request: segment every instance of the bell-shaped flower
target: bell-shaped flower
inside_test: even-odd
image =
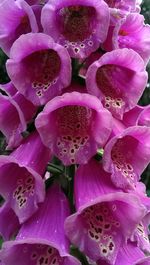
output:
[[[35,114],[37,110],[37,108],[21,94],[17,91],[11,82],[9,83],[4,85],[0,85],[0,89],[3,91],[8,94],[8,96],[4,96],[0,94],[0,128],[1,132],[5,135],[7,144],[7,149],[11,149],[18,146],[22,139],[22,135],[21,133],[25,131],[27,127],[27,123],[31,121]]]
[[[65,224],[65,228],[66,234],[72,243],[76,245],[82,251],[91,259],[95,261],[102,259],[110,264],[114,264],[120,248],[132,234],[146,212],[146,208],[141,203],[138,197],[134,195],[125,193],[119,189],[117,190],[110,180],[110,175],[103,170],[101,164],[95,160],[91,160],[88,164],[79,166],[75,176],[75,203],[77,212],[66,219]],[[127,215],[126,222],[123,220]]]
[[[128,112],[125,113],[123,119],[123,124],[127,126],[132,126],[137,125],[150,127],[150,105],[144,106],[140,106],[138,105],[136,106]]]
[[[133,108],[137,103],[141,96],[145,88],[147,81],[147,73],[145,69],[144,63],[141,57],[133,50],[124,48],[125,49],[119,49],[109,52],[105,54],[97,61],[92,64],[88,69],[86,77],[86,81],[88,92],[92,94],[97,96],[101,101],[105,108],[106,108],[112,113],[114,117],[118,119],[122,119],[124,112],[126,112]]]
[[[135,243],[131,243],[130,241],[128,242],[121,247],[118,254],[115,265],[120,265],[120,261],[122,265],[132,265],[130,264],[136,265],[140,263],[138,263],[142,258],[142,261],[145,257],[144,252],[141,251],[139,247],[137,247]]]
[[[0,208],[0,234],[3,238],[5,240],[9,240],[16,232],[19,228],[20,226],[18,218],[14,212],[10,207],[9,203],[5,202]]]
[[[0,20],[0,46],[7,55],[9,55],[10,51],[10,49],[14,41],[21,35],[30,32],[38,32],[38,26],[36,20],[36,18],[32,9],[31,6],[28,5],[26,1],[22,0],[15,0],[17,1],[11,0],[1,0],[0,7],[0,15],[1,13]]]
[[[129,241],[128,241],[120,247],[115,263],[115,265],[121,265],[119,264],[126,265],[135,265],[139,264],[137,262],[145,257],[144,253],[135,245],[137,244],[132,243]],[[109,265],[112,263],[105,262],[105,261],[100,259],[97,263],[97,265]]]
[[[69,207],[67,199],[58,186],[54,185],[47,190],[47,195],[44,202],[40,207],[37,213],[36,213],[24,224],[22,226],[15,240],[5,242],[0,253],[0,260],[6,265],[25,265],[29,264],[46,265],[50,264],[53,265],[80,265],[80,262],[74,257],[69,254],[69,243],[64,233],[64,222],[66,218],[69,214]]]
[[[65,165],[76,164],[83,164],[87,162],[92,156],[96,154],[98,148],[101,148],[106,142],[111,132],[112,126],[112,117],[110,113],[102,106],[100,101],[94,96],[84,93],[75,92],[71,92],[55,98],[49,102],[47,104],[42,112],[38,116],[35,121],[35,124],[38,131],[44,144],[50,148],[53,154],[57,156]]]
[[[150,249],[149,232],[150,216],[149,212],[137,226],[132,238],[133,243],[134,241],[137,242],[137,246],[141,249],[146,253],[149,253],[150,255]]]
[[[116,25],[120,24],[120,21],[126,18],[129,13],[128,11],[120,9],[114,8],[109,8],[110,12],[110,21],[107,37],[103,44],[102,45],[103,50],[108,51],[106,52],[114,50],[113,39],[114,30],[116,26]]]
[[[109,25],[109,9],[106,3],[102,0],[75,0],[49,0],[47,4],[43,8],[41,18],[42,23],[45,33],[53,37],[55,41],[65,47],[68,51],[71,57],[76,58],[85,58],[98,49],[101,43],[103,43],[106,38]]]
[[[144,22],[144,16],[137,13],[131,13],[123,19],[118,21],[120,22],[116,24],[112,37],[113,47],[114,49],[123,48],[130,48],[136,51],[141,56],[145,63],[146,65],[150,58],[150,48],[149,50],[150,44],[150,25],[145,25]]]
[[[108,5],[110,8],[123,9],[128,10],[135,9],[136,4],[136,0],[128,0],[124,1],[120,0],[104,0]]]
[[[40,105],[44,104],[54,97],[62,93],[62,89],[70,84],[71,80],[71,60],[69,55],[65,48],[60,45],[55,43],[51,37],[45,34],[41,33],[29,33],[22,36],[16,40],[11,49],[10,55],[10,59],[6,63],[7,70],[12,82],[20,93],[21,93],[29,100],[35,105]]]
[[[36,19],[38,26],[39,32],[43,32],[43,28],[41,22],[41,12],[43,7],[42,3],[41,5],[39,4],[35,4],[37,5],[33,5],[32,8],[33,11],[36,18]]]
[[[44,181],[42,177],[46,169],[46,166],[51,156],[49,149],[43,145],[39,136],[37,133],[33,133],[23,141],[21,145],[14,151],[8,156],[0,155],[0,193],[6,202],[8,202],[10,206],[19,218],[19,222],[21,223],[27,220],[38,208],[38,204],[44,200],[45,191],[44,186]]]
[[[111,139],[107,144],[104,149],[103,162],[104,169],[108,172],[112,174],[111,178],[117,187],[120,187],[126,189],[135,189],[137,181],[140,179],[141,174],[146,167],[150,161],[150,128],[143,126],[134,126],[128,128],[116,136]]]
[[[25,118],[21,110],[18,105],[13,99],[6,96],[0,95],[0,131],[5,135],[7,144],[8,144],[7,148],[10,149],[11,149],[17,146],[21,141],[23,136],[20,134],[26,130],[26,123]]]

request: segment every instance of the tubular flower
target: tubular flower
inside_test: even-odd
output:
[[[136,0],[125,0],[127,1],[121,0],[104,0],[108,5],[110,8],[122,9],[129,10],[133,9],[134,10],[136,6]]]
[[[22,0],[15,0],[17,1],[11,0],[2,0],[0,4],[0,14],[1,12],[0,21],[0,46],[8,56],[10,52],[10,49],[14,41],[21,35],[30,32],[38,32],[38,27],[34,13],[32,9],[27,3],[26,1]]]
[[[135,189],[137,182],[140,178],[141,174],[146,167],[150,161],[150,128],[143,126],[144,127],[138,126],[133,126],[135,127],[130,127],[111,139],[105,147],[103,159],[103,163],[104,169],[112,174],[112,180],[117,187],[128,189]]]
[[[136,106],[128,112],[126,112],[123,118],[123,123],[127,126],[132,126],[137,125],[150,127],[150,105],[144,106],[145,107],[141,106],[138,105]]]
[[[138,247],[144,251],[150,254],[150,242],[148,237],[149,229],[148,229],[150,217],[149,214],[147,217],[146,215],[143,219],[138,225],[134,233],[134,235],[132,239],[132,241],[138,242],[137,243]]]
[[[71,93],[65,93],[63,96],[57,97],[52,100],[45,106],[44,110],[40,113],[36,119],[35,124],[38,131],[44,144],[50,148],[52,152],[66,165],[78,163],[79,164],[83,164],[87,162],[92,156],[96,154],[98,148],[102,147],[106,142],[111,132],[112,126],[111,122],[112,118],[110,113],[103,108],[99,100],[95,97],[91,95],[84,93],[73,92]]]
[[[13,99],[6,96],[0,95],[0,131],[5,135],[8,149],[11,149],[17,146],[21,141],[23,136],[20,134],[26,130],[26,123],[25,118],[22,111],[21,110],[18,105]]]
[[[44,202],[39,209],[39,211],[24,224],[21,228],[17,236],[15,241],[5,242],[1,251],[0,256],[1,261],[6,265],[25,265],[29,264],[36,265],[47,265],[45,264],[54,265],[80,265],[80,262],[75,258],[69,254],[69,243],[67,239],[64,234],[64,220],[69,214],[68,202],[64,194],[60,190],[58,186],[53,186],[48,190],[46,198]]]
[[[88,164],[80,166],[76,172],[75,181],[75,201],[77,212],[66,219],[65,224],[65,228],[66,234],[73,244],[77,246],[91,259],[98,262],[100,258],[110,264],[115,264],[116,258],[120,249],[133,232],[145,213],[145,207],[140,202],[137,196],[130,194],[124,193],[113,186],[110,181],[110,174],[104,172],[101,165],[97,161],[91,160]],[[128,216],[125,223],[124,220],[124,216]]]
[[[6,64],[7,70],[12,82],[20,93],[21,93],[35,105],[40,105],[44,104],[52,98],[62,93],[62,89],[70,84],[71,80],[71,61],[68,53],[65,48],[55,43],[51,37],[45,34],[41,33],[29,33],[22,36],[16,40],[12,47],[10,54],[10,58]]]
[[[18,146],[20,143],[23,137],[22,137],[21,133],[25,131],[27,127],[27,123],[33,118],[36,112],[37,108],[29,101],[22,95],[17,91],[11,82],[9,83],[4,85],[0,85],[0,89],[6,93],[7,93],[9,97],[4,96],[0,94],[0,129],[5,136],[6,136],[6,140],[7,144],[8,144],[7,149],[11,149]]]
[[[119,49],[114,51],[106,53],[97,61],[90,66],[87,72],[86,81],[88,92],[99,97],[99,98],[106,109],[107,108],[112,113],[114,117],[118,119],[122,119],[124,112],[126,112],[133,108],[137,103],[141,96],[145,88],[147,80],[147,73],[145,69],[144,64],[142,59],[137,53],[130,49]]]
[[[85,58],[91,54],[94,51],[98,49],[101,43],[103,43],[106,38],[109,24],[109,9],[106,3],[102,0],[65,0],[51,0],[43,7],[41,19],[45,34],[48,34],[54,38],[54,40],[63,46],[67,49],[71,57],[81,58]]]
[[[45,171],[46,165],[50,158],[50,153],[49,149],[44,146],[41,141],[37,133],[34,133],[24,140],[20,146],[8,156],[0,156],[0,193],[16,214],[18,216],[20,223],[26,221],[38,208],[38,203],[43,202],[45,193],[44,190],[44,181],[42,180],[42,176]]]
[[[119,250],[116,260],[115,265],[120,265],[120,261],[122,265],[135,265],[140,264],[135,262],[138,262],[145,257],[144,253],[134,244],[129,241],[123,245]],[[111,264],[100,259],[97,263],[97,265],[109,265]]]
[[[113,42],[113,45],[115,49],[122,48],[130,48],[136,51],[143,59],[145,63],[146,65],[150,57],[150,48],[149,50],[150,44],[150,25],[145,25],[144,22],[144,17],[141,15],[137,13],[129,13],[125,18],[120,20],[115,26],[112,38]]]
[[[0,234],[3,238],[5,240],[9,240],[15,233],[18,229],[20,225],[17,217],[13,210],[10,207],[9,203],[5,202],[0,208]]]

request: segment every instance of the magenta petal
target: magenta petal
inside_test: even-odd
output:
[[[111,181],[111,174],[108,173],[103,170],[102,165],[102,164],[93,159],[92,159],[85,165],[80,165],[77,170],[76,173],[75,181],[74,185],[75,199],[75,205],[77,210],[82,207],[82,205],[88,204],[88,203],[93,201],[96,197],[98,197],[103,194],[116,193],[116,188]],[[120,190],[118,189],[117,191],[121,191],[121,188]],[[82,185],[84,187],[81,189]],[[91,189],[89,188],[92,187]]]
[[[137,125],[150,127],[150,105],[146,106],[140,106],[138,105],[136,106],[132,109],[124,114],[123,118],[123,122],[127,127],[132,126]]]
[[[116,265],[134,265],[140,264],[138,263],[134,263],[142,259],[143,261],[144,256],[145,256],[143,252],[134,244],[130,242],[129,242],[121,246],[121,247],[118,253],[115,264]],[[97,265],[110,265],[110,263],[108,263],[103,260],[99,260],[97,263]]]
[[[150,105],[143,107],[143,111],[140,113],[137,121],[138,125],[143,126],[145,126],[150,127]]]
[[[14,86],[11,81],[5,84],[0,84],[0,89],[4,91],[7,95],[11,97],[15,95],[17,92],[17,90]]]
[[[135,230],[133,236],[131,237],[131,241],[136,242],[137,246],[142,250],[144,251],[142,252],[149,253],[150,255],[150,249],[149,232],[150,217],[150,213],[149,213],[145,215],[143,219],[138,225]],[[148,202],[149,204],[150,206],[150,201]]]
[[[6,64],[7,70],[12,82],[18,90],[21,93],[35,105],[40,105],[44,104],[54,97],[58,95],[62,94],[62,90],[70,84],[71,80],[71,60],[68,53],[65,48],[60,45],[55,43],[51,37],[45,34],[41,33],[29,33],[22,36],[16,40],[12,47],[10,54],[10,58]]]
[[[25,166],[31,168],[37,172],[38,174],[43,175],[44,172],[47,164],[51,158],[51,151],[46,147],[43,144],[39,135],[37,132],[35,132],[31,134],[26,138],[24,140],[21,144],[16,150],[11,153],[9,157],[11,157],[18,161],[18,162],[21,166]]]
[[[43,7],[42,12],[41,19],[44,30],[45,33],[53,37],[55,41],[65,47],[68,51],[71,57],[76,58],[85,58],[93,52],[98,49],[101,43],[103,43],[106,38],[109,24],[109,10],[107,4],[102,0],[97,1],[97,0],[60,0],[51,0]]]
[[[146,257],[142,259],[137,263],[134,265],[149,265],[150,263],[150,257]]]
[[[115,265],[120,265],[120,261],[122,265],[129,265],[133,264],[135,265],[135,263],[137,264],[136,262],[140,260],[142,258],[144,258],[144,254],[137,246],[132,243],[127,243],[129,244],[125,244],[121,247],[117,257]]]
[[[104,169],[112,174],[112,180],[116,186],[126,189],[135,189],[137,181],[140,179],[141,174],[146,167],[150,161],[150,128],[143,126],[134,126],[129,128],[125,130],[120,134],[110,140],[105,147],[103,159],[103,163]]]
[[[119,9],[125,9],[129,10],[132,9],[134,10],[135,8],[136,0],[128,0],[124,1],[120,0],[105,0],[105,1],[108,5],[110,7],[116,9],[114,8]]]
[[[0,14],[1,12],[0,21],[0,46],[4,51],[7,55],[9,55],[10,49],[14,41],[21,35],[30,32],[38,32],[38,28],[35,16],[33,12],[31,7],[23,0],[15,0],[17,1],[11,0],[3,0],[1,4],[0,5]]]
[[[27,124],[29,122],[30,122],[36,113],[37,109],[37,107],[35,106],[21,94],[18,92],[12,97],[13,99],[18,105],[22,111],[25,119]]]
[[[137,53],[130,49],[119,49],[112,51],[105,54],[97,61],[92,64],[88,69],[86,77],[86,81],[88,92],[99,97],[99,98],[104,106],[105,107],[112,112],[113,116],[118,119],[122,119],[124,112],[126,112],[133,108],[137,103],[141,96],[145,88],[147,81],[147,73],[145,69],[144,63],[141,57]]]
[[[21,94],[19,93],[12,83],[13,82],[9,82],[9,83],[1,85],[0,84],[0,89],[1,89],[6,93],[15,101],[22,112],[24,116],[26,122],[30,122],[32,118],[33,118],[36,113],[37,109],[37,107],[35,106],[29,101]]]
[[[55,264],[74,265],[78,265],[81,263],[77,259],[69,255],[69,243],[67,239],[64,234],[64,222],[65,218],[69,215],[69,209],[68,202],[65,196],[57,185],[53,185],[48,191],[44,202],[39,209],[39,211],[24,224],[21,228],[17,237],[15,241],[3,243],[3,248],[0,254],[0,259],[7,265],[20,265],[20,263],[23,265],[27,265],[40,264]]]
[[[111,264],[115,264],[116,257],[120,248],[132,234],[138,224],[146,213],[146,208],[141,203],[138,197],[134,195],[121,192],[111,185],[110,180],[107,173],[102,170],[102,165],[92,159],[87,165],[83,165],[78,168],[75,178],[75,200],[77,209],[76,213],[68,217],[65,222],[65,228],[66,234],[72,243],[74,244],[90,258],[95,261],[99,261],[100,257]],[[124,216],[128,216],[125,223],[124,220]]]
[[[112,37],[114,44],[114,48],[129,48],[135,50],[143,59],[146,65],[150,57],[150,48],[149,50],[150,44],[150,25],[145,25],[144,22],[144,17],[141,15],[137,13],[129,13],[127,17],[121,20],[120,19],[120,23],[117,23],[115,29],[114,28],[114,33]]]
[[[16,102],[12,98],[1,95],[0,96],[0,128],[1,132],[5,135],[7,144],[8,144],[7,149],[11,149],[18,146],[22,139],[22,137],[21,133],[25,131],[26,129],[26,123],[25,118],[22,111]]]
[[[124,114],[123,119],[123,121],[122,121],[125,125],[126,126],[128,127],[138,125],[138,119],[140,114],[144,109],[144,107],[138,105],[137,104],[134,108]],[[141,125],[140,123],[139,125]],[[143,125],[145,125],[144,123]]]
[[[20,225],[17,217],[13,210],[10,207],[8,203],[4,203],[0,208],[0,233],[4,240],[9,240],[15,233],[18,229]]]
[[[36,119],[35,124],[38,131],[44,144],[49,147],[54,154],[59,157],[65,165],[74,164],[74,163],[83,164],[87,162],[94,154],[96,154],[98,148],[102,147],[106,142],[110,134],[112,126],[111,119],[111,114],[106,110],[102,106],[99,100],[95,97],[91,95],[84,93],[73,92],[71,93],[65,93],[62,97],[57,97],[52,100],[45,106],[44,110],[40,113]]]
[[[20,222],[21,223],[27,220],[38,208],[38,204],[44,200],[45,191],[44,186],[44,180],[42,180],[42,176],[45,171],[47,163],[50,158],[50,152],[41,142],[40,138],[38,134],[34,134],[25,139],[18,149],[17,149],[8,156],[0,156],[0,166],[1,170],[0,173],[0,193],[14,211],[18,217]]]

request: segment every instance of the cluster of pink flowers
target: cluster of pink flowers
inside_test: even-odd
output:
[[[86,262],[93,265],[150,265],[150,247],[148,227],[150,223],[150,199],[146,194],[146,187],[140,180],[142,173],[150,161],[150,106],[142,107],[137,104],[146,86],[148,78],[146,67],[150,57],[150,26],[144,24],[144,19],[140,12],[140,1],[136,0],[25,0],[1,0],[0,7],[0,46],[9,58],[6,63],[7,72],[10,79],[9,83],[0,85],[0,130],[5,137],[9,154],[0,156],[0,194],[3,198],[0,209],[0,233],[4,240],[0,254],[0,265],[81,265],[80,261],[69,253],[71,248],[78,248],[85,256]],[[55,169],[61,172],[59,178],[54,175],[46,179],[45,173],[51,160]],[[62,179],[63,169],[69,170],[70,174]],[[70,184],[74,179],[73,192]]]

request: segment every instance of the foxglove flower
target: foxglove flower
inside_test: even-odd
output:
[[[126,243],[119,249],[119,251],[116,260],[115,265],[120,265],[120,262],[123,265],[135,265],[140,264],[136,262],[138,262],[145,257],[144,253],[134,244],[130,242]],[[108,263],[102,260],[99,260],[97,263],[97,265],[110,265],[110,263]]]
[[[122,132],[126,129],[126,125],[119,120],[114,118],[113,116],[113,126],[111,134],[107,142],[109,142],[109,140],[115,136],[116,136]]]
[[[29,101],[21,94],[19,93],[12,83],[13,82],[9,82],[9,83],[1,85],[0,84],[0,89],[3,91],[17,103],[24,116],[26,123],[30,122],[36,113],[36,111],[39,109],[35,106]]]
[[[46,35],[42,33],[29,33],[22,36],[16,40],[12,47],[10,54],[10,58],[6,64],[7,70],[12,82],[20,93],[21,93],[35,105],[40,105],[44,104],[52,98],[62,93],[62,89],[70,84],[71,78],[71,61],[68,53],[65,48],[55,43],[51,37]]]
[[[128,112],[125,113],[123,119],[123,123],[127,126],[132,126],[137,125],[150,127],[150,105],[146,106],[140,106],[138,105],[136,106]]]
[[[76,172],[75,181],[75,203],[77,211],[76,213],[68,217],[65,222],[65,228],[66,234],[73,244],[77,246],[90,258],[95,261],[99,261],[101,259],[109,263],[114,265],[119,249],[131,235],[142,218],[145,213],[145,207],[140,202],[137,196],[130,194],[124,193],[120,190],[118,190],[110,183],[110,174],[103,171],[101,164],[96,161],[92,160],[88,164],[80,166]],[[127,216],[126,222],[124,222],[124,217]]]
[[[147,73],[145,69],[143,61],[137,53],[130,49],[119,49],[114,51],[106,53],[97,61],[90,66],[87,72],[86,81],[88,92],[99,97],[104,107],[108,109],[112,113],[114,117],[118,119],[122,119],[123,113],[128,111],[136,105],[142,94],[146,85],[147,79]]]
[[[133,126],[135,127],[130,127],[111,139],[106,145],[104,150],[103,163],[104,169],[112,174],[112,180],[117,187],[121,187],[127,189],[135,189],[137,181],[140,179],[141,174],[146,167],[150,161],[150,129],[146,127],[138,126]]]
[[[1,95],[0,96],[0,131],[5,135],[7,144],[8,144],[7,148],[10,149],[11,149],[17,146],[21,141],[23,136],[20,134],[26,130],[26,123],[25,118],[21,110],[16,102],[11,98]]]
[[[110,21],[107,37],[103,44],[102,43],[102,47],[105,51],[109,52],[107,51],[112,51],[114,49],[113,40],[113,33],[115,28],[117,24],[120,24],[120,20],[122,20],[126,18],[129,13],[128,11],[120,9],[114,8],[109,8],[110,12]]]
[[[144,107],[138,105],[137,104],[134,108],[129,111],[125,113],[124,112],[123,121],[122,119],[123,124],[127,127],[138,125],[138,120],[139,116],[142,112],[144,108]],[[143,125],[145,125],[144,123]]]
[[[127,1],[119,0],[105,0],[105,1],[108,5],[110,8],[123,9],[128,10],[135,9],[136,1],[137,0],[125,0]]]
[[[0,89],[6,93],[7,93],[9,97],[4,96],[0,94],[0,129],[2,132],[6,137],[6,141],[8,144],[7,149],[11,149],[18,146],[22,139],[22,135],[21,133],[25,131],[27,126],[27,123],[31,121],[35,114],[37,110],[37,108],[21,94],[18,92],[11,82],[8,83],[4,85],[0,85]]]
[[[139,116],[137,121],[138,125],[143,126],[145,126],[150,127],[150,105],[143,107],[143,109]]]
[[[107,140],[110,134],[112,126],[111,121],[111,114],[106,110],[102,106],[99,100],[95,97],[91,95],[84,93],[73,92],[71,93],[66,93],[62,96],[57,97],[52,100],[45,106],[44,110],[40,113],[36,119],[35,124],[38,131],[44,144],[49,147],[54,154],[66,165],[75,164],[75,163],[82,164],[86,163],[92,156],[96,154],[98,148],[102,147]]]
[[[15,233],[19,228],[20,227],[18,219],[16,215],[12,209],[10,207],[9,203],[5,202],[0,208],[0,234],[3,238],[5,240],[9,240]]]
[[[20,223],[26,221],[38,208],[38,203],[43,202],[45,193],[44,190],[44,181],[42,177],[45,171],[47,163],[51,157],[49,149],[43,145],[39,136],[36,132],[24,140],[20,146],[8,156],[0,156],[0,193],[5,200],[10,206],[19,218]]]
[[[32,9],[36,18],[37,23],[39,31],[39,32],[43,32],[43,28],[41,22],[41,13],[43,6],[44,5],[37,4],[35,5],[34,6],[33,4]]]
[[[45,33],[53,37],[55,41],[62,45],[68,50],[71,57],[76,58],[85,58],[93,52],[98,49],[101,43],[103,43],[106,38],[109,24],[109,10],[107,4],[102,0],[79,0],[75,1],[71,0],[49,0],[47,4],[43,7],[41,19],[44,30]]]
[[[138,225],[133,235],[132,240],[133,241],[137,242],[137,246],[141,249],[146,253],[146,252],[150,254],[150,243],[148,235],[149,234],[149,230],[150,216],[148,213]]]
[[[150,48],[149,50],[150,44],[150,25],[145,25],[144,22],[144,17],[141,15],[137,13],[129,13],[127,17],[119,21],[114,29],[113,35],[112,38],[114,49],[123,48],[130,48],[136,51],[142,57],[145,62],[146,65],[150,57]]]
[[[65,218],[69,215],[69,211],[68,202],[64,194],[60,190],[58,186],[53,186],[48,190],[46,198],[44,202],[41,206],[38,212],[25,223],[21,228],[17,236],[15,241],[4,242],[2,250],[0,254],[0,258],[5,265],[25,265],[29,264],[44,265],[48,264],[59,265],[61,264],[66,265],[80,265],[80,262],[75,258],[69,254],[69,243],[67,239],[64,234],[64,224]]]
[[[26,1],[22,0],[18,0],[14,1],[15,0],[2,0],[0,4],[0,14],[1,12],[0,21],[0,46],[7,55],[9,55],[10,51],[10,49],[14,41],[21,35],[30,32],[38,32],[38,27],[34,13],[31,7],[28,5]]]

